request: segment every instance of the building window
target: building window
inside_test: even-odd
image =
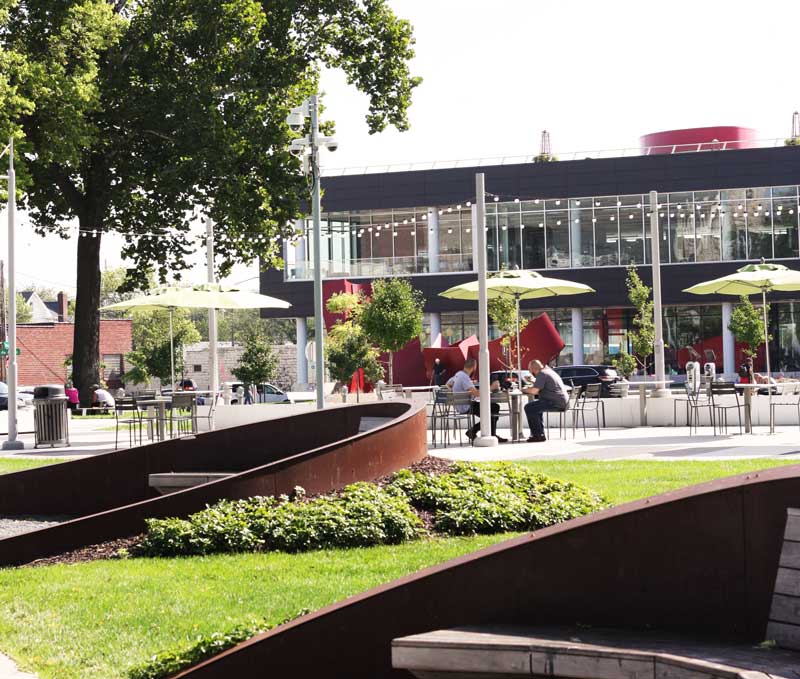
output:
[[[120,354],[102,355],[103,371],[103,378],[109,388],[116,389],[123,386],[122,377],[123,371],[123,356]]]
[[[194,364],[193,367],[193,372],[202,372],[202,365],[198,364]]]

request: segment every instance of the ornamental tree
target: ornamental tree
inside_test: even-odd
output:
[[[389,382],[393,384],[393,353],[399,350],[422,332],[424,297],[406,280],[394,278],[375,280],[372,285],[372,295],[363,306],[359,314],[359,321],[369,339],[380,349],[389,353]]]
[[[754,306],[748,297],[742,296],[739,303],[732,311],[728,327],[736,339],[744,344],[743,352],[748,356],[754,357],[757,353],[758,347],[767,341],[763,321],[762,310]],[[765,310],[769,314],[769,304]]]
[[[245,348],[237,367],[231,371],[237,379],[243,382],[246,386],[273,381],[277,373],[278,361],[269,343],[262,337],[257,334],[252,334],[245,340]]]
[[[647,370],[647,358],[652,355],[655,338],[654,311],[654,306],[651,294],[651,288],[642,282],[635,268],[632,264],[628,270],[626,282],[629,300],[636,312],[633,318],[633,330],[629,331],[628,335],[634,356],[643,370]]]
[[[100,274],[100,247],[104,233],[117,232],[124,237],[123,255],[131,264],[126,277],[132,287],[152,268],[163,283],[170,271],[177,279],[200,242],[189,233],[196,210],[215,221],[215,252],[220,275],[225,275],[235,263],[261,258],[266,265],[280,264],[280,237],[292,235],[288,223],[299,217],[310,190],[288,148],[293,136],[284,120],[289,110],[318,89],[321,68],[342,68],[350,82],[369,96],[368,127],[374,133],[390,125],[405,131],[411,92],[420,81],[410,75],[407,63],[413,55],[411,25],[393,15],[386,0],[81,0],[0,0],[0,139],[15,136],[20,203],[39,232],[68,236],[68,221],[76,220],[79,226],[74,348],[74,377],[83,401],[91,399],[90,387],[98,378]]]
[[[517,316],[516,302],[513,297],[501,296],[488,300],[488,313],[494,321],[498,329],[503,335],[501,344],[507,353],[507,367],[516,368],[517,336],[517,323],[519,323],[520,334],[527,326],[530,320]]]

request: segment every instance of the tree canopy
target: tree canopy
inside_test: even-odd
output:
[[[382,350],[389,352],[389,380],[393,381],[393,352],[398,351],[422,332],[422,324],[424,300],[421,293],[406,280],[393,278],[375,280],[372,285],[372,294],[359,313],[359,321],[369,339]]]
[[[349,82],[368,95],[367,125],[372,133],[391,125],[404,131],[411,93],[419,81],[408,72],[414,44],[409,23],[394,16],[386,0],[139,0],[0,0],[0,140],[12,135],[16,139],[19,198],[38,232],[68,235],[68,219],[79,223],[74,375],[82,396],[96,379],[99,347],[100,245],[103,234],[114,230],[126,239],[122,254],[131,262],[126,285],[142,284],[147,271],[154,270],[162,283],[170,270],[176,277],[189,266],[189,254],[203,243],[191,234],[196,209],[215,221],[215,251],[219,273],[224,276],[235,263],[262,258],[266,265],[280,262],[281,236],[292,236],[291,221],[301,216],[301,206],[309,192],[298,160],[287,151],[293,134],[284,121],[289,110],[318,89],[321,68],[341,68]]]
[[[133,310],[132,315],[132,335],[134,350],[125,356],[126,361],[131,367],[125,376],[126,380],[138,383],[147,383],[151,377],[158,377],[162,384],[171,382],[170,341],[170,329],[169,312],[165,310]],[[174,352],[173,356],[176,378],[181,375],[184,365],[184,356],[183,347],[199,341],[200,337],[196,329],[189,319],[187,311],[176,308],[173,312],[173,340]]]
[[[259,384],[274,380],[277,373],[277,358],[268,342],[262,337],[255,335],[249,335],[245,342],[245,349],[238,363],[237,367],[232,370],[233,375],[246,385]]]

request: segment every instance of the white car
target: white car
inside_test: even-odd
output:
[[[257,397],[255,402],[260,403],[293,403],[293,399],[285,392],[279,388],[269,383],[257,384]],[[233,382],[224,382],[221,386],[221,394],[229,387],[233,396],[231,401],[232,405],[238,403],[237,390],[240,387],[244,387],[243,383]]]

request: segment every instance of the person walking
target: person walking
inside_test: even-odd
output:
[[[531,432],[528,442],[542,442],[547,440],[544,431],[543,412],[548,411],[564,411],[568,403],[568,393],[560,376],[549,367],[544,365],[538,360],[532,360],[529,365],[529,370],[534,376],[534,386],[522,388],[523,393],[537,396],[537,399],[526,404],[524,409]]]
[[[473,383],[472,377],[477,365],[477,361],[471,357],[465,361],[464,368],[447,381],[447,385],[451,388],[454,393],[469,393],[473,398],[472,403],[457,406],[459,412],[463,414],[471,412],[475,415],[480,415],[480,405],[479,401],[480,393]],[[496,435],[497,422],[499,418],[499,403],[491,403],[491,435],[496,437],[499,443],[505,443],[507,439]],[[477,419],[474,425],[467,430],[466,435],[471,442],[476,438],[481,425]],[[491,386],[492,390],[499,390],[499,384],[496,380]]]
[[[440,387],[444,385],[446,381],[446,374],[447,370],[445,366],[441,363],[441,359],[437,357],[434,362],[432,373],[432,380],[434,385]]]

